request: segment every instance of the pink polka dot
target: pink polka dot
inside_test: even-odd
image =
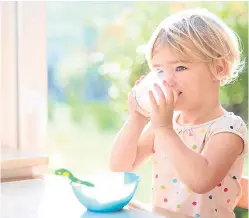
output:
[[[197,204],[197,202],[193,202],[192,205],[196,206]]]
[[[228,204],[230,201],[230,199],[228,199],[227,202]]]
[[[226,188],[225,187],[224,192],[227,192],[228,190],[228,188]]]
[[[221,183],[220,183],[216,186],[221,187]]]
[[[164,198],[164,201],[165,203],[169,201],[168,200],[167,198]]]
[[[158,174],[157,175],[156,173],[155,178],[158,178]]]

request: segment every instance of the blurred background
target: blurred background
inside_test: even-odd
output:
[[[158,23],[167,16],[183,9],[198,7],[206,8],[223,19],[240,37],[243,55],[247,62],[248,46],[248,2],[128,2],[59,2],[47,1],[47,54],[49,85],[49,122],[50,170],[60,167],[68,168],[78,175],[107,171],[112,143],[117,133],[127,116],[127,95],[134,83],[140,76],[148,72],[148,67],[142,52],[144,44],[149,40],[150,36]],[[247,64],[236,82],[222,88],[221,95],[221,101],[225,108],[242,117],[247,123],[248,117],[248,77]],[[138,171],[142,178],[136,197],[140,201],[149,203],[151,186],[151,165],[150,161],[143,165]],[[247,160],[243,174],[247,175]],[[236,217],[247,216],[242,213]]]

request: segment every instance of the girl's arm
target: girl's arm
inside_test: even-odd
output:
[[[212,190],[215,186],[219,184],[228,173],[231,167],[240,153],[243,149],[243,140],[239,136],[232,133],[220,133],[212,136],[201,155],[193,151],[186,146],[175,132],[173,129],[161,128],[155,129],[155,146],[160,150],[159,152],[165,153],[165,154],[174,167],[179,177],[184,184],[189,188],[196,193],[202,194]]]
[[[110,160],[110,169],[113,171],[132,171],[142,163],[153,151],[154,139],[154,135],[151,130],[150,123],[146,125],[148,119],[141,118],[141,116],[131,116],[125,123],[119,132],[114,142]]]

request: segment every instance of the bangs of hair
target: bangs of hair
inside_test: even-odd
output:
[[[205,62],[210,61],[200,52],[199,51],[187,37],[181,34],[178,34],[174,32],[170,31],[167,32],[165,29],[161,29],[151,49],[151,60],[155,54],[160,50],[166,47],[179,61],[179,62],[183,61],[194,62]]]

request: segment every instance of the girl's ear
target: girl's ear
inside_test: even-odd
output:
[[[217,79],[222,80],[226,79],[228,75],[227,76],[228,72],[228,63],[223,59],[219,59],[221,60],[217,60],[215,64],[215,72],[217,76]]]

